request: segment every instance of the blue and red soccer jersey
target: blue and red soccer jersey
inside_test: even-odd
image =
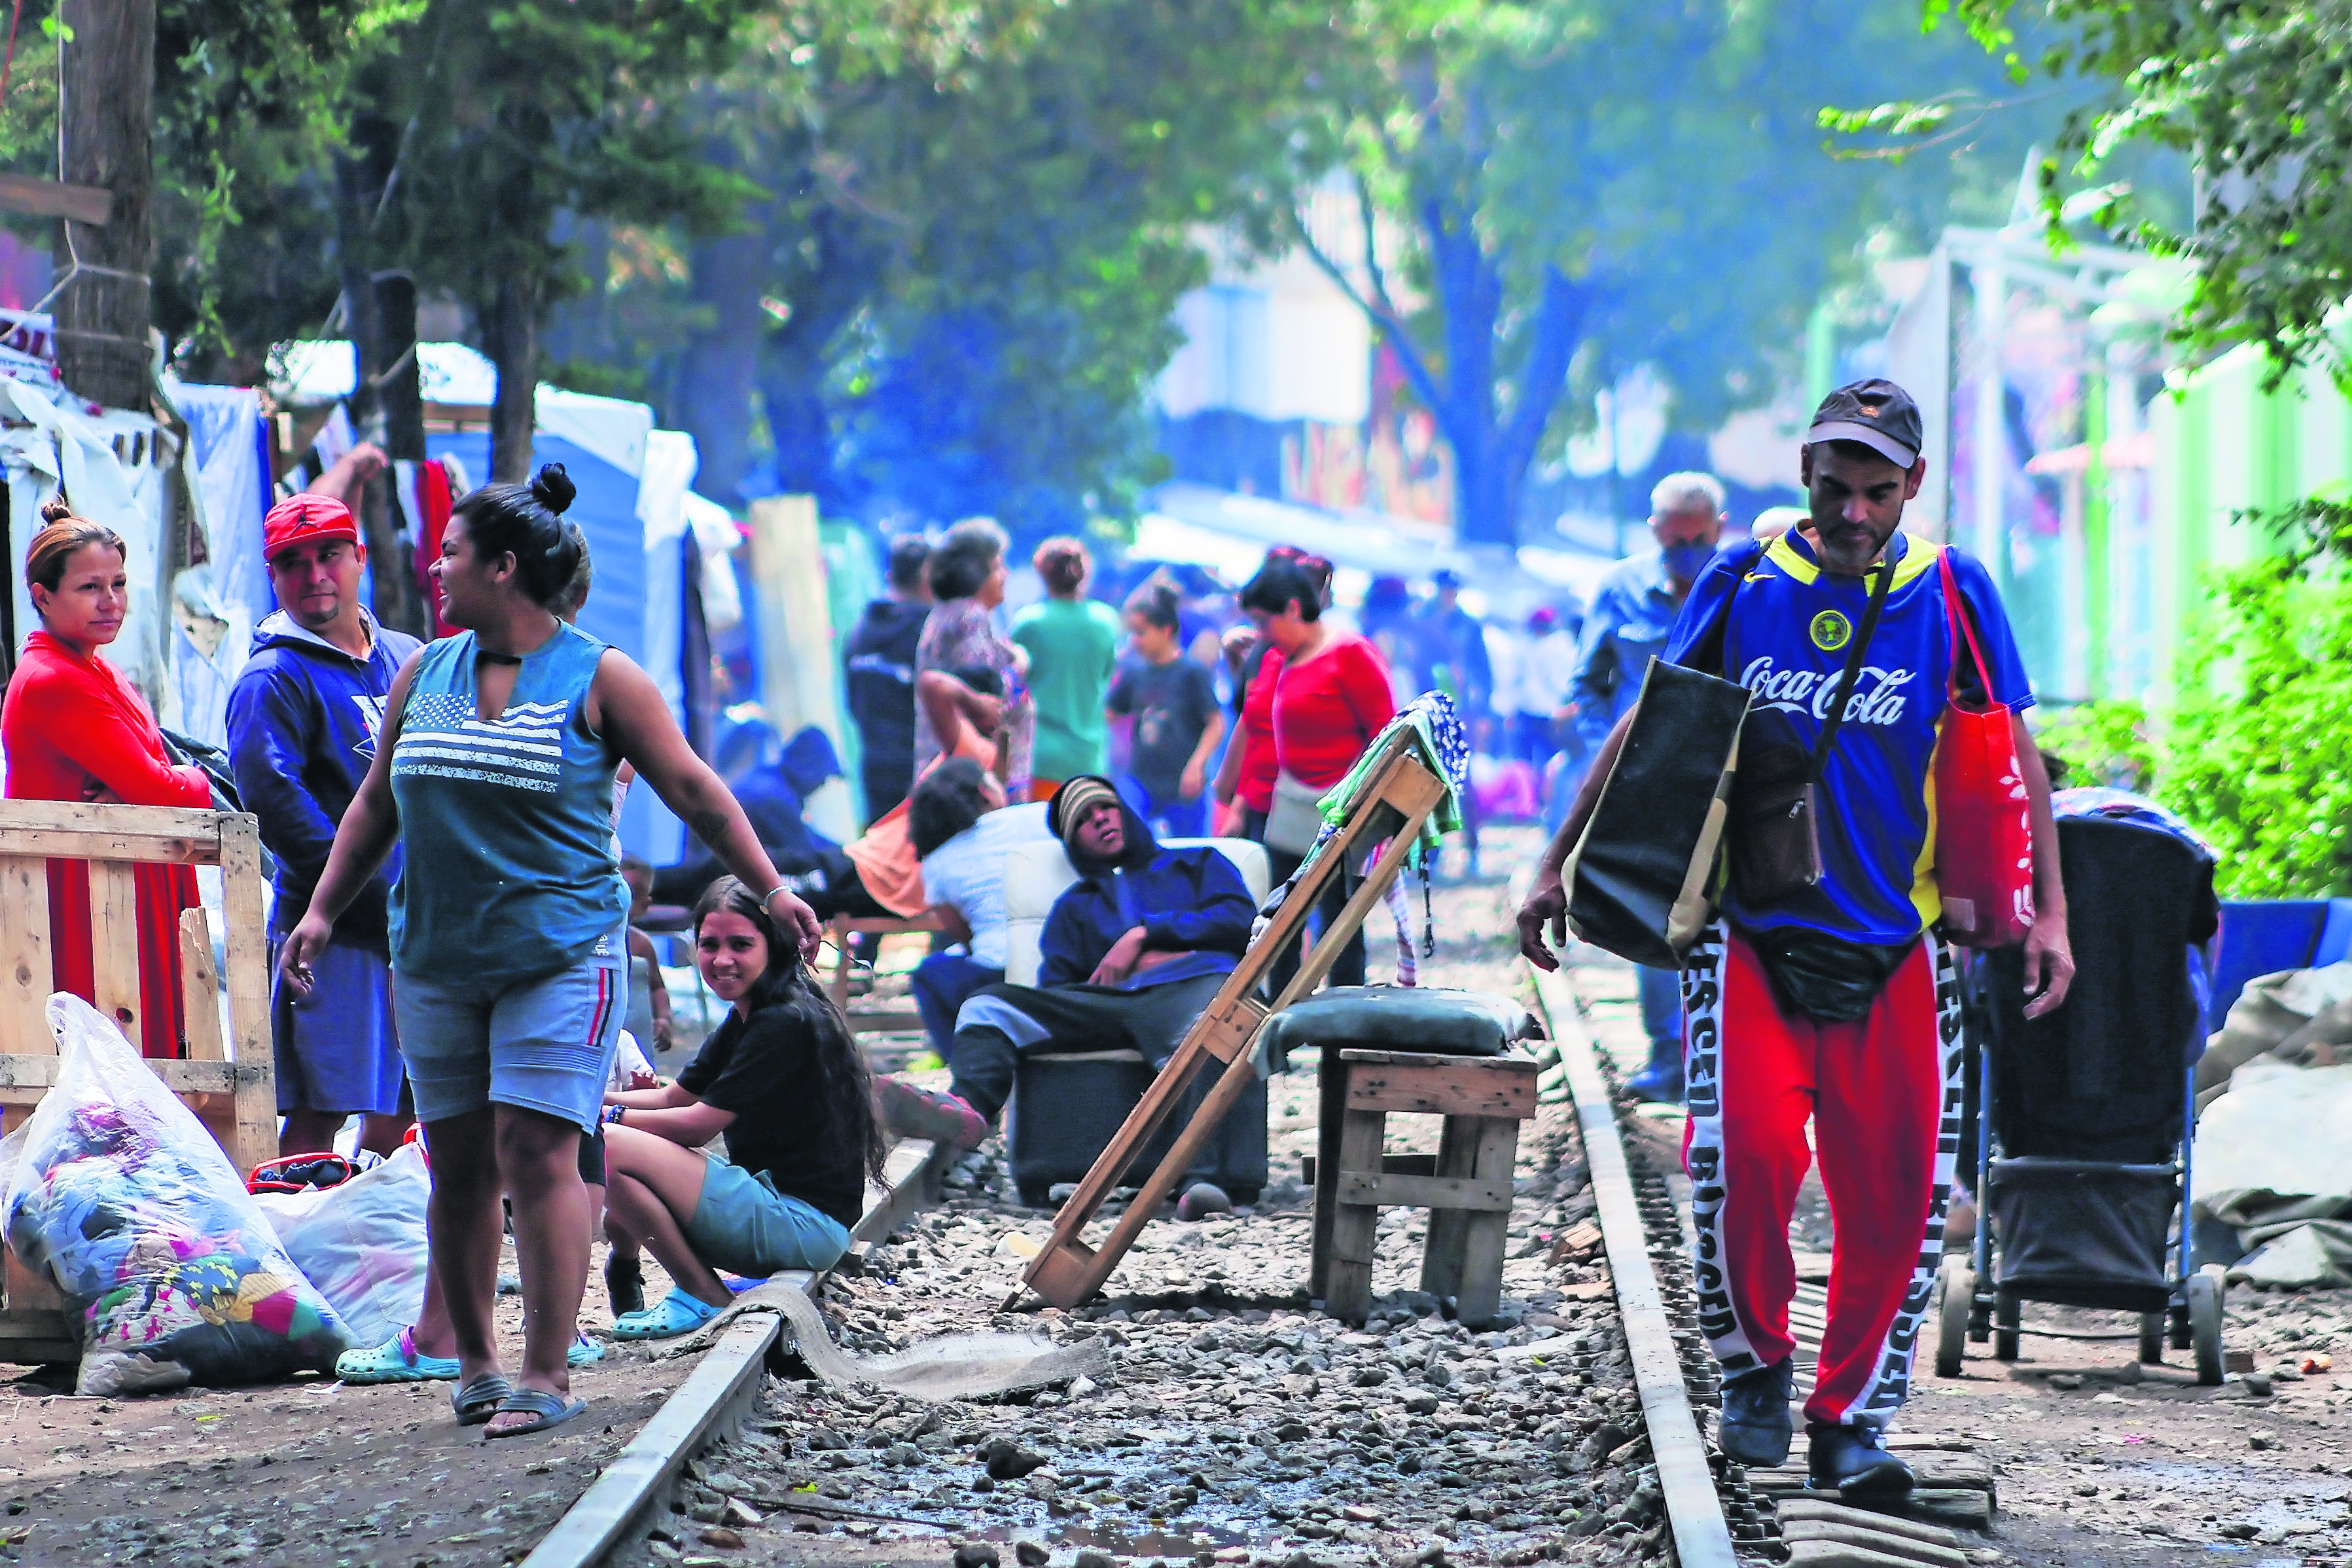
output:
[[[1803,926],[1861,943],[1889,945],[1909,941],[1939,917],[1941,906],[1933,870],[1933,755],[1948,704],[1952,645],[1935,546],[1899,531],[1890,544],[1896,563],[1893,583],[1818,791],[1823,878],[1819,884],[1769,908],[1750,910],[1727,894],[1723,910],[1733,925],[1753,931]],[[1864,613],[1873,579],[1826,574],[1806,539],[1792,530],[1765,547],[1750,545],[1720,554],[1696,583],[1667,642],[1665,660],[1724,676],[1756,693],[1742,754],[1789,742],[1811,751]],[[1982,565],[1955,549],[1953,570],[1989,665],[1991,700],[2020,710],[2035,700],[1997,592]],[[1720,671],[1714,655],[1720,630]]]

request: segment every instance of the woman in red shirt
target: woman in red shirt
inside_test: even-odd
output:
[[[1301,804],[1338,784],[1395,712],[1388,668],[1374,646],[1360,637],[1334,631],[1321,622],[1322,597],[1317,582],[1301,563],[1271,562],[1244,588],[1239,604],[1257,626],[1270,650],[1252,686],[1248,706],[1265,705],[1271,730],[1277,773],[1272,806],[1263,818],[1253,813],[1254,836],[1266,843],[1276,881],[1284,880],[1297,868],[1312,833],[1285,821],[1284,797]],[[1329,973],[1333,984],[1360,986],[1365,980],[1365,947],[1360,930],[1349,938]],[[1348,896],[1345,877],[1328,882],[1317,910],[1325,926],[1337,917]],[[1278,963],[1269,982],[1277,991],[1295,971],[1295,959]]]
[[[46,524],[28,548],[25,576],[43,628],[31,634],[0,710],[0,741],[7,760],[5,796],[15,799],[207,807],[213,803],[209,780],[197,767],[172,765],[155,721],[142,696],[98,651],[118,637],[128,611],[127,548],[113,530],[78,517],[60,497],[41,509]],[[179,915],[200,905],[195,874],[188,865],[143,864],[135,870],[140,976],[140,1035],[148,1058],[178,1058],[184,1030],[179,957]],[[96,1003],[89,866],[83,861],[51,859],[47,866],[53,984]]]

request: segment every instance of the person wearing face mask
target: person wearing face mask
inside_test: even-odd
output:
[[[1807,1404],[1810,1485],[1852,1496],[1907,1492],[1915,1478],[1881,1436],[1903,1402],[1943,1241],[1958,1092],[1959,987],[1934,863],[1934,756],[1946,725],[1956,671],[2010,718],[2031,823],[2036,915],[2022,949],[2027,1017],[2048,1015],[2064,1001],[2074,972],[2049,781],[2021,713],[2035,700],[1991,576],[1975,559],[1900,531],[1901,512],[1926,476],[1920,412],[1901,387],[1876,379],[1837,389],[1821,405],[1800,453],[1809,515],[1796,530],[1728,551],[1701,574],[1661,658],[1738,682],[1753,693],[1740,751],[1815,747],[1856,637],[1869,639],[1818,776],[1819,879],[1758,897],[1736,881],[1683,964],[1691,1110],[1685,1161],[1694,1183],[1701,1322],[1724,1373],[1720,1446],[1749,1467],[1782,1464],[1793,1441],[1789,1308],[1795,1286],[1787,1227],[1801,1181],[1817,1153],[1837,1236],[1817,1378]],[[1521,952],[1546,970],[1566,937],[1562,865],[1590,820],[1631,718],[1613,729],[1518,914]],[[1982,679],[1962,636],[1982,649]]]
[[[1570,688],[1577,733],[1586,755],[1591,755],[1636,702],[1651,658],[1663,654],[1670,630],[1699,576],[1715,557],[1725,521],[1725,490],[1716,477],[1700,471],[1670,474],[1653,487],[1649,529],[1657,548],[1625,558],[1601,581],[1584,625]],[[1639,994],[1643,1026],[1652,1045],[1649,1063],[1628,1080],[1626,1090],[1645,1100],[1677,1102],[1684,1097],[1677,976],[1670,970],[1639,970]],[[1574,781],[1563,777],[1558,788],[1572,795]]]

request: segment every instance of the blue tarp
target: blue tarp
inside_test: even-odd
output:
[[[676,604],[658,610],[647,600],[646,528],[637,514],[638,479],[572,442],[541,431],[533,441],[533,464],[562,463],[579,492],[566,517],[579,525],[588,540],[594,582],[578,623],[583,630],[621,650],[642,665],[647,661],[647,621],[658,613],[681,614]],[[647,788],[632,789],[621,822],[623,846],[660,866],[676,860],[682,846],[682,827]],[[437,458],[453,456],[477,483],[490,471],[489,437],[486,432],[427,435],[427,456]]]

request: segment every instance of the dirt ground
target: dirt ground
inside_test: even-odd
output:
[[[2199,1387],[2187,1352],[2168,1351],[2165,1366],[2137,1365],[2137,1320],[2130,1315],[2027,1305],[2024,1327],[2133,1335],[2103,1342],[2025,1336],[2018,1362],[1997,1363],[1989,1345],[1970,1345],[1959,1378],[1935,1376],[1931,1345],[1922,1345],[1912,1401],[1896,1429],[1964,1435],[1997,1464],[1999,1512],[1990,1540],[2014,1563],[2051,1568],[2168,1568],[2189,1562],[2242,1563],[2249,1568],[2315,1568],[2352,1561],[2352,1292],[2263,1293],[2238,1286],[2226,1295],[2224,1344],[2272,1376],[2270,1394],[2258,1396],[2235,1374],[2221,1388]],[[1600,954],[1575,970],[1601,1039],[1626,1067],[1646,1058],[1630,969]],[[1801,1241],[1818,1253],[1831,1247],[1829,1215],[1816,1177],[1809,1177],[1795,1226]],[[1641,1119],[1663,1166],[1680,1136],[1680,1117],[1652,1115]]]
[[[139,1398],[79,1399],[29,1379],[0,1387],[0,1538],[10,1543],[0,1562],[75,1565],[138,1562],[336,1568],[378,1565],[486,1568],[513,1560],[554,1522],[691,1370],[691,1361],[653,1361],[645,1350],[609,1344],[605,1361],[572,1373],[573,1392],[591,1400],[588,1413],[545,1435],[488,1442],[451,1420],[448,1383],[356,1386],[317,1376],[256,1389],[186,1389]],[[496,1316],[509,1368],[520,1359],[520,1300],[503,1297]],[[593,1274],[584,1317],[595,1328],[609,1326],[599,1273]],[[659,1277],[648,1260],[648,1290]]]
[[[704,1455],[656,1538],[616,1560],[624,1563],[942,1563],[959,1542],[988,1542],[1001,1558],[1069,1564],[1216,1563],[1287,1565],[1625,1560],[1655,1518],[1655,1493],[1641,1489],[1637,1407],[1604,1271],[1588,1248],[1552,1262],[1555,1241],[1591,1212],[1568,1112],[1550,1107],[1523,1132],[1505,1280],[1506,1322],[1479,1332],[1453,1322],[1415,1289],[1423,1215],[1393,1210],[1379,1230],[1373,1320],[1360,1331],[1318,1312],[1307,1300],[1308,1200],[1297,1161],[1316,1142],[1316,1096],[1311,1058],[1270,1085],[1271,1185],[1254,1209],[1196,1224],[1155,1220],[1096,1301],[1077,1310],[995,1311],[1052,1216],[1020,1205],[992,1142],[936,1209],[877,1250],[865,1276],[829,1286],[825,1300],[849,1349],[877,1352],[943,1331],[991,1328],[1106,1342],[1110,1368],[1097,1378],[1029,1399],[931,1406],[774,1379],[744,1437]],[[1513,952],[1507,892],[1498,879],[1436,889],[1436,954],[1422,964],[1423,982],[1528,994]],[[1433,1149],[1435,1121],[1392,1121],[1394,1151]],[[1392,925],[1378,924],[1371,969],[1382,980],[1394,961]],[[1492,868],[1534,844],[1526,830],[1487,847]]]

